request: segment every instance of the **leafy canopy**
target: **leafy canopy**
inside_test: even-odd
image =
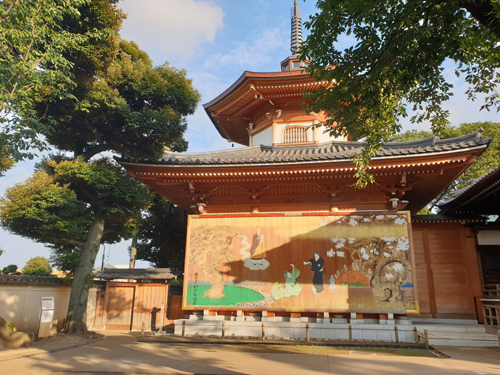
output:
[[[142,218],[137,236],[137,254],[136,258],[148,261],[156,268],[174,268],[180,270],[184,269],[184,264],[187,228],[187,213],[183,210],[160,196],[156,193],[153,202],[151,206]]]
[[[22,270],[23,275],[38,276],[48,276],[52,273],[52,268],[48,259],[44,257],[39,256],[29,259],[28,261]]]
[[[485,94],[484,109],[500,109],[500,98],[497,88],[500,78],[500,7],[497,1],[453,0],[449,1],[435,0],[428,1],[416,0],[401,1],[397,0],[318,0],[317,5],[318,11],[305,25],[311,32],[301,48],[301,58],[309,62],[307,71],[318,80],[332,82],[331,86],[310,92],[305,96],[309,100],[305,110],[312,112],[328,111],[330,118],[325,125],[333,136],[348,136],[355,140],[365,138],[368,144],[361,154],[354,157],[355,164],[360,168],[358,174],[360,187],[374,179],[367,173],[366,168],[382,143],[402,129],[398,119],[407,116],[407,107],[411,106],[415,113],[411,120],[415,122],[430,121],[433,133],[449,125],[448,112],[442,108],[442,103],[449,99],[452,87],[443,74],[443,64],[446,59],[451,59],[456,63],[455,74],[464,75],[469,87],[467,93],[470,99],[475,99],[478,94]],[[337,47],[340,39],[353,41],[351,46],[342,50]]]
[[[121,40],[117,54],[111,64],[98,72],[96,77],[83,77],[82,81],[72,93],[78,100],[69,100],[64,97],[48,102],[42,99],[37,107],[40,115],[46,113],[58,122],[57,130],[44,133],[49,143],[61,150],[73,152],[76,156],[83,155],[87,160],[103,151],[114,151],[120,153],[125,153],[137,158],[159,159],[163,153],[165,145],[175,151],[185,151],[187,144],[182,135],[186,129],[186,115],[193,114],[200,99],[200,95],[192,86],[191,80],[185,77],[187,72],[170,67],[167,63],[161,66],[153,67],[152,62],[146,53],[140,50],[135,43]]]
[[[91,75],[109,61],[117,47],[113,37],[120,26],[123,15],[120,9],[113,6],[118,0],[5,0],[0,3],[0,143],[8,145],[7,153],[17,160],[26,157],[32,158],[33,154],[30,148],[47,149],[47,145],[38,135],[52,130],[56,123],[47,113],[37,113],[34,103],[42,101],[49,102],[63,98],[70,100],[75,99],[71,92],[78,80],[74,78],[84,72]],[[80,60],[79,67],[74,66],[76,58]]]
[[[148,207],[151,199],[148,189],[135,179],[129,176],[118,166],[106,159],[100,160],[94,163],[87,163],[80,157],[75,160],[47,161],[42,165],[40,170],[27,180],[8,189],[4,197],[0,201],[0,216],[3,227],[17,234],[48,245],[56,250],[65,251],[77,248],[82,249],[89,234],[89,229],[98,217],[106,221],[105,230],[101,241],[105,243],[115,243],[124,238],[130,238],[137,230],[137,223],[140,217],[140,210]]]
[[[17,271],[18,269],[17,265],[12,264],[7,266],[2,269],[2,274],[21,274]]]

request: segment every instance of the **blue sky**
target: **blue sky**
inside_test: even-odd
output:
[[[202,96],[202,103],[208,102],[237,80],[245,70],[262,72],[279,71],[281,61],[290,55],[290,9],[293,5],[293,0],[125,0],[118,4],[128,15],[120,35],[125,39],[134,41],[149,54],[155,65],[167,63],[177,68],[185,69]],[[464,82],[455,76],[450,63],[445,72],[447,78],[455,87],[455,95],[445,107],[451,112],[450,121],[454,126],[464,122],[489,121],[498,121],[498,114],[494,112],[478,112],[482,102],[467,102]],[[188,129],[185,137],[189,143],[189,152],[196,152],[225,149],[231,147],[217,132],[200,104],[196,113],[188,118]],[[0,268],[10,264],[17,264],[21,269],[27,260],[35,256],[49,257],[51,251],[42,245],[8,233],[0,229],[0,247],[6,251],[0,258]],[[18,164],[0,180],[0,196],[10,186],[23,181],[33,172],[34,162],[23,162]],[[128,247],[130,240],[116,245],[106,246],[106,255],[111,264],[128,264]],[[315,11],[315,0],[299,1],[304,21]],[[418,127],[403,119],[404,130]],[[418,129],[429,129],[428,124],[419,124]],[[97,264],[101,263],[102,249],[97,256]],[[137,267],[147,267],[147,262],[138,262]]]

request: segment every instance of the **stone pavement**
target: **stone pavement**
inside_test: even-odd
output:
[[[275,350],[269,353],[263,352],[245,352],[229,349],[215,350],[195,346],[184,348],[137,343],[135,337],[119,332],[106,331],[107,338],[83,346],[25,357],[9,359],[0,359],[0,373],[17,375],[53,373],[60,374],[156,374],[286,374],[385,374],[500,374],[500,348],[473,348],[439,347],[440,351],[452,358],[433,358],[373,355],[369,353],[356,352],[338,355],[291,353],[284,348],[283,352]]]

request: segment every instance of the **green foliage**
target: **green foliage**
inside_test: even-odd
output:
[[[55,122],[45,114],[37,114],[34,107],[36,102],[44,101],[48,102],[62,98],[73,99],[71,91],[75,86],[79,72],[85,71],[92,74],[110,59],[110,46],[115,43],[112,38],[121,24],[123,16],[120,10],[113,6],[118,0],[3,0],[0,4],[0,124],[4,128],[0,131],[1,143],[9,145],[7,153],[17,160],[26,157],[34,157],[30,147],[34,147],[42,150],[47,149],[47,144],[37,134],[52,131]],[[77,71],[74,62],[77,57],[81,61]]]
[[[478,2],[453,0],[444,3],[440,0],[425,1],[417,0],[403,1],[387,0],[375,1],[353,0],[318,0],[317,5],[318,11],[305,25],[311,32],[304,43],[301,52],[301,59],[310,61],[307,71],[319,81],[333,82],[332,86],[312,91],[307,94],[305,108],[309,112],[329,111],[330,118],[325,125],[333,136],[348,136],[355,140],[366,138],[367,146],[362,153],[354,157],[354,164],[360,168],[358,185],[363,187],[371,178],[365,169],[381,144],[400,131],[399,118],[406,116],[408,104],[415,112],[412,122],[429,121],[435,133],[449,125],[448,112],[442,108],[442,103],[449,99],[452,85],[443,76],[443,62],[449,58],[456,63],[456,75],[464,75],[469,87],[467,93],[470,99],[475,99],[478,94],[485,94],[484,108],[500,109],[500,97],[496,87],[500,80],[500,9],[496,0]],[[339,39],[347,37],[353,39],[353,45],[343,50],[336,49]]]
[[[5,140],[3,142],[0,134],[0,177],[3,177],[5,172],[12,168],[15,163],[15,161],[8,152],[8,146]]]
[[[181,286],[183,285],[182,280],[178,280],[174,279],[175,280],[171,280],[170,283],[171,286]]]
[[[184,266],[187,225],[187,213],[183,210],[155,193],[153,204],[141,219],[140,226],[137,236],[138,240],[137,247],[137,254],[136,259],[140,259],[148,261],[156,268],[172,268],[182,270]]]
[[[459,189],[468,185],[473,180],[491,171],[500,165],[500,123],[486,122],[478,122],[476,123],[463,123],[456,127],[451,127],[443,129],[441,133],[442,139],[447,138],[456,137],[472,133],[480,128],[484,129],[483,133],[483,138],[487,138],[492,137],[493,139],[489,146],[481,155],[474,164],[471,165],[467,170],[467,174],[462,174],[455,182],[454,187]]]
[[[7,319],[1,318],[0,316],[0,319],[6,320],[5,321],[7,324],[7,328],[9,329],[9,333],[11,333],[11,334],[15,332],[16,332],[16,327],[13,323],[13,322]]]
[[[39,276],[48,276],[52,273],[52,268],[48,259],[44,257],[39,256],[30,259],[26,264],[22,270],[22,275]]]
[[[130,238],[137,230],[137,223],[140,217],[140,210],[148,207],[151,199],[148,189],[136,180],[126,174],[120,167],[106,159],[102,159],[94,163],[87,163],[81,157],[74,160],[46,161],[46,171],[38,171],[29,179],[8,189],[4,197],[0,201],[0,217],[4,228],[17,234],[48,245],[56,250],[65,251],[81,248],[87,239],[90,226],[98,216],[106,220],[106,231],[101,239],[105,243],[117,243],[123,238]]]
[[[154,68],[147,54],[139,49],[135,43],[121,40],[119,44],[119,50],[114,59],[107,68],[97,72],[96,76],[83,77],[72,94],[79,100],[75,101],[63,98],[49,102],[45,100],[40,101],[38,108],[40,114],[46,113],[58,121],[57,130],[44,133],[49,143],[62,150],[70,151],[77,155],[83,155],[87,160],[96,154],[108,150],[125,153],[137,158],[160,159],[166,146],[175,151],[185,151],[187,144],[182,135],[186,129],[186,115],[193,114],[200,99],[200,94],[191,86],[191,80],[186,78],[186,71],[170,67],[166,64]]]
[[[21,273],[17,272],[18,268],[17,265],[12,264],[7,266],[2,269],[2,274],[19,274]]]

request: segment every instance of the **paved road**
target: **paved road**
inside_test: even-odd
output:
[[[89,373],[95,375],[100,373],[152,374],[263,374],[277,375],[284,374],[290,375],[301,374],[350,374],[354,375],[379,374],[389,375],[394,374],[500,374],[500,350],[488,348],[438,348],[453,358],[434,358],[383,356],[366,354],[332,355],[304,354],[280,352],[267,353],[207,350],[199,347],[158,349],[155,345],[136,343],[135,337],[114,334],[104,339],[81,347],[28,357],[0,360],[0,374],[16,375],[54,373],[58,374]]]

